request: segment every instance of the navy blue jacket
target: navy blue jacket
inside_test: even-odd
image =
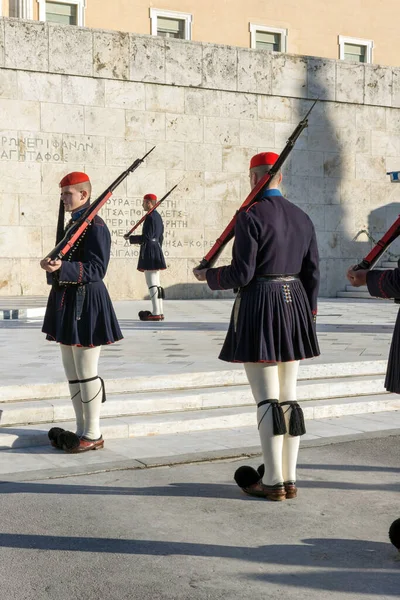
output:
[[[393,298],[397,299],[400,298],[400,268],[398,267],[392,270],[373,270],[368,272],[367,277],[367,285],[369,292],[372,296],[389,299]]]
[[[311,309],[316,315],[319,284],[319,256],[314,226],[308,215],[298,207],[284,198],[277,189],[267,189],[260,200],[252,205],[247,211],[240,212],[237,217],[231,265],[207,270],[207,280],[209,287],[214,290],[245,287],[255,277],[263,275],[298,275],[305,289]]]
[[[159,213],[155,210],[148,214],[143,224],[142,235],[133,235],[129,237],[130,244],[142,244],[150,240],[156,239],[162,246],[163,241],[163,237],[164,227],[162,219]]]
[[[163,237],[164,227],[162,218],[156,209],[146,216],[141,235],[133,235],[129,237],[130,244],[141,244],[140,254],[137,268],[139,271],[154,270],[164,270],[166,267],[164,256],[162,250]]]
[[[46,273],[48,282],[52,282],[52,286],[44,319],[42,331],[47,334],[47,339],[56,341],[66,345],[77,345],[87,347],[110,344],[123,338],[120,330],[108,292],[103,281],[108,265],[110,257],[111,237],[108,228],[103,220],[97,214],[93,220],[79,240],[65,256],[62,261],[61,268],[53,273]],[[82,298],[82,305],[79,309],[79,298]]]

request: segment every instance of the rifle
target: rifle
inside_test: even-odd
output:
[[[82,235],[102,207],[112,195],[114,190],[126,179],[128,175],[137,169],[143,162],[148,155],[154,150],[155,146],[140,159],[136,159],[131,166],[122,173],[87,209],[84,213],[67,232],[62,239],[51,251],[45,258],[50,258],[51,260],[62,259],[78,240]]]
[[[279,171],[288,157],[293,148],[295,143],[302,132],[308,125],[308,117],[318,100],[318,97],[313,103],[305,116],[297,126],[289,138],[285,147],[277,160],[268,173],[263,176],[247,197],[215,243],[207,254],[196,268],[196,270],[208,268],[213,266],[227,243],[234,237],[234,230],[238,214],[244,211],[254,203],[256,202],[259,196],[269,182]]]
[[[376,244],[362,261],[352,268],[355,270],[371,270],[373,267],[388,248],[397,238],[400,234],[400,215],[383,236]],[[400,171],[392,171],[385,174],[389,175],[392,183],[400,183]],[[358,237],[357,235],[354,239]]]
[[[400,215],[388,230],[383,236],[376,244],[362,261],[353,267],[353,270],[369,270],[373,268],[373,267],[388,248],[397,238],[400,234]]]
[[[180,183],[178,183],[169,190],[149,211],[134,225],[130,231],[123,236],[126,239],[137,229],[154,210],[170,195],[179,184]]]

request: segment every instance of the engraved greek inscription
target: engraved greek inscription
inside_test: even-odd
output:
[[[63,141],[54,138],[35,136],[31,136],[11,137],[3,134],[0,138],[1,142],[0,149],[1,153],[0,160],[17,160],[21,162],[68,162],[69,158],[67,151],[71,151],[75,150],[86,153],[94,150],[94,144],[89,142]]]
[[[165,223],[165,227],[174,229],[187,228],[188,226],[188,220],[177,219],[172,221],[168,220]]]

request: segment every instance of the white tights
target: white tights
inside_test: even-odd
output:
[[[71,397],[76,417],[76,434],[91,440],[96,440],[101,436],[100,427],[100,412],[102,400],[102,381],[98,378],[92,381],[81,383],[69,383]],[[98,375],[98,364],[101,348],[101,346],[92,347],[83,347],[69,346],[60,344],[63,366],[68,380],[73,381],[93,378]]]
[[[158,289],[160,286],[160,278],[159,271],[145,271],[145,277],[147,285],[149,289],[149,293],[152,304],[152,315],[163,315],[163,304],[162,299],[158,297]]]
[[[296,466],[301,436],[281,435],[273,435],[273,413],[271,405],[263,405],[257,409],[257,419],[259,424],[259,432],[265,468],[263,483],[269,486],[284,482],[296,481]],[[299,361],[278,363],[245,363],[244,366],[253,396],[257,404],[265,400],[276,399],[280,402],[293,401],[297,399],[296,389]],[[283,406],[287,431],[289,431],[289,421],[292,407]]]

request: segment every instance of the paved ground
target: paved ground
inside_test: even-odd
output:
[[[107,473],[47,481],[3,483],[0,487],[0,513],[3,517],[0,538],[0,589],[3,600],[68,600],[75,598],[114,600],[227,600],[260,599],[317,600],[387,600],[399,596],[399,568],[394,547],[390,545],[387,533],[391,522],[400,516],[398,497],[400,487],[398,463],[400,438],[389,437],[301,450],[298,475],[300,493],[296,500],[272,503],[243,496],[232,480],[233,472],[243,461],[232,461]],[[250,464],[259,465],[256,458]]]
[[[216,360],[227,330],[232,304],[231,300],[165,301],[166,322],[158,323],[142,323],[137,318],[138,311],[148,308],[148,302],[142,301],[115,302],[115,306],[125,340],[103,349],[100,370],[105,378],[121,378],[162,374],[186,373],[232,369],[240,369],[241,365],[233,365]],[[318,329],[322,356],[306,363],[323,363],[386,360],[398,306],[389,301],[367,300],[321,299],[319,306]],[[2,385],[56,382],[65,380],[56,344],[46,341],[41,331],[41,318],[18,321],[0,321],[0,353],[2,364]]]
[[[124,439],[107,440],[103,450],[76,455],[68,455],[49,446],[18,448],[0,451],[0,479],[19,481],[33,480],[78,474],[148,467],[197,461],[204,461],[228,457],[260,455],[260,447],[255,414],[254,415],[254,426],[249,427],[208,430]],[[394,411],[332,418],[310,420],[306,422],[307,432],[302,438],[302,446],[313,446],[329,444],[343,440],[365,438],[370,439],[393,434],[400,434],[400,411]]]

